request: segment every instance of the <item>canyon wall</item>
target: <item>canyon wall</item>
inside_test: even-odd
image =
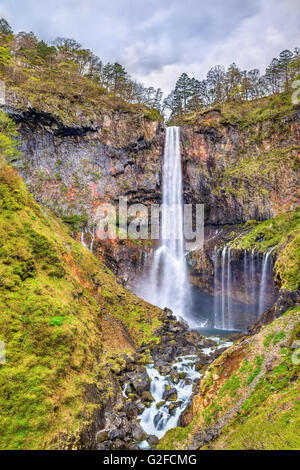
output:
[[[17,124],[21,144],[20,149],[22,153],[19,160],[14,160],[14,166],[18,168],[36,199],[66,217],[79,216],[83,218],[86,224],[92,222],[94,212],[98,205],[105,202],[117,203],[120,195],[127,196],[129,201],[149,203],[160,199],[160,160],[162,152],[162,127],[158,122],[150,121],[142,114],[132,114],[123,112],[100,115],[87,125],[79,121],[76,127],[68,127],[51,114],[30,109],[26,111],[17,111],[13,109],[6,109]]]
[[[12,163],[20,172],[37,201],[49,207],[71,225],[75,234],[86,229],[84,240],[90,245],[93,237],[91,229],[97,222],[97,208],[104,203],[118,204],[118,196],[128,196],[128,203],[143,203],[147,205],[161,202],[161,171],[164,142],[164,125],[154,120],[138,108],[129,110],[119,109],[106,110],[87,119],[80,115],[70,124],[48,112],[27,108],[21,111],[11,107],[5,109],[18,125],[22,154]],[[292,210],[299,202],[298,176],[299,172],[299,107],[280,108],[273,114],[263,114],[261,110],[246,114],[242,106],[236,105],[234,116],[222,111],[215,110],[200,114],[181,123],[181,147],[183,170],[184,200],[188,203],[203,203],[205,207],[205,222],[209,225],[239,224],[251,219],[262,220],[274,217],[278,212]],[[93,243],[93,248],[109,265],[113,271],[131,283],[143,268],[141,262],[149,253],[153,243],[139,243],[133,240],[117,240],[107,243]],[[190,272],[197,285],[203,289],[211,291],[211,269],[205,270],[206,279],[200,282],[198,267]]]
[[[184,183],[185,202],[201,203],[205,204],[205,215],[206,223],[213,224],[232,224],[241,223],[251,219],[262,220],[274,217],[280,210],[292,208],[299,202],[299,189],[298,185],[300,130],[299,124],[300,110],[296,109],[279,116],[275,119],[234,124],[217,110],[198,115],[192,123],[183,127],[181,134],[185,176]]]

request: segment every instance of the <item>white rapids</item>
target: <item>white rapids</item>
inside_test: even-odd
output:
[[[169,376],[163,376],[151,365],[147,365],[147,372],[151,380],[150,392],[154,399],[149,408],[146,408],[139,417],[141,426],[147,434],[156,436],[160,439],[170,429],[176,427],[180,415],[187,405],[192,395],[193,382],[202,375],[194,369],[197,356],[185,356],[177,358],[177,362],[172,365],[173,370],[176,366],[176,373],[182,372],[186,375],[184,379],[180,379],[178,383],[174,383]],[[163,401],[164,390],[168,387],[176,389],[177,393],[176,407],[170,412],[169,406],[175,402],[170,400]],[[157,405],[163,402],[164,402],[158,409]]]

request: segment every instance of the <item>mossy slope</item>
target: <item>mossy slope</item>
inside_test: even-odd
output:
[[[109,271],[83,246],[72,239],[68,229],[48,211],[37,205],[14,170],[4,164],[2,159],[0,170],[0,340],[6,344],[6,363],[0,365],[0,440],[2,449],[34,449],[49,448],[58,445],[62,434],[79,436],[82,429],[87,426],[96,409],[100,408],[113,392],[111,387],[109,373],[104,367],[103,361],[107,353],[127,349],[132,351],[137,345],[152,340],[153,331],[159,324],[159,310],[145,303],[123,288]],[[104,332],[106,316],[114,319],[121,332],[114,332],[123,338],[123,342],[116,342]],[[91,386],[96,388],[96,399],[89,399],[85,391]]]

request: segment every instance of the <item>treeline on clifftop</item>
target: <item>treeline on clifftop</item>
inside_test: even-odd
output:
[[[23,32],[15,33],[4,17],[0,21],[0,78],[5,82],[7,89],[7,100],[20,108],[33,107],[51,112],[63,120],[68,120],[68,107],[76,107],[79,113],[92,117],[93,112],[100,112],[106,109],[128,112],[140,111],[151,120],[163,120],[162,113],[169,113],[171,120],[185,116],[228,103],[237,103],[256,100],[271,95],[276,95],[283,92],[291,94],[294,81],[300,77],[300,49],[296,46],[294,51],[286,50],[280,52],[279,56],[273,59],[263,75],[257,68],[250,70],[242,70],[234,62],[227,68],[217,65],[210,69],[205,79],[201,80],[183,73],[177,81],[174,89],[163,101],[163,94],[160,88],[145,87],[130,76],[122,64],[116,63],[105,63],[91,51],[85,48],[75,40],[70,38],[58,37],[50,44],[38,39],[33,32]]]
[[[0,78],[5,82],[7,91],[7,101],[21,108],[32,107],[53,113],[63,120],[68,113],[67,109],[75,105],[80,113],[90,115],[94,112],[100,112],[107,109],[129,112],[139,110],[153,120],[160,119],[162,93],[160,89],[146,88],[141,84],[133,80],[123,66],[117,62],[104,64],[100,58],[73,39],[59,37],[51,44],[39,40],[33,32],[20,32],[15,34],[6,20],[2,18],[0,22]]]
[[[293,82],[300,78],[300,50],[297,46],[292,53],[290,50],[285,50],[280,53],[278,57],[275,57],[262,75],[258,69],[246,70],[242,70],[234,62],[226,69],[219,65],[212,67],[204,80],[199,80],[184,73],[179,78],[176,83],[175,87],[164,101],[163,108],[169,110],[171,119],[177,118],[202,111],[213,107],[217,107],[226,103],[238,103],[255,100],[271,95],[277,95],[284,92],[291,94],[293,87]]]

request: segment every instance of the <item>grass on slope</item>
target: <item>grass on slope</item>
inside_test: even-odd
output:
[[[2,160],[0,171],[0,339],[6,345],[6,363],[0,365],[0,445],[2,449],[15,449],[48,448],[59,433],[78,433],[87,422],[95,409],[108,399],[112,391],[103,367],[103,340],[100,324],[106,314],[114,315],[121,321],[135,345],[152,340],[154,330],[160,323],[158,319],[159,310],[146,304],[122,287],[113,276],[86,248],[72,239],[67,228],[47,211],[39,207],[25,188],[20,178],[13,169],[5,165]],[[97,384],[99,404],[85,398],[85,388]]]
[[[290,114],[294,111],[295,107],[292,102],[290,93],[280,93],[262,98],[246,101],[233,101],[221,104],[217,108],[221,113],[221,117],[220,124],[229,125],[237,125],[241,131],[242,130],[249,126],[257,124],[268,120],[273,121],[279,121],[281,118]],[[206,113],[211,110],[206,110],[203,114],[203,111],[184,116],[178,117],[175,124],[185,126],[197,125],[198,121],[203,122],[203,117],[207,117],[207,123],[209,123],[209,113],[207,116]],[[218,125],[218,121],[212,119],[210,124]]]

